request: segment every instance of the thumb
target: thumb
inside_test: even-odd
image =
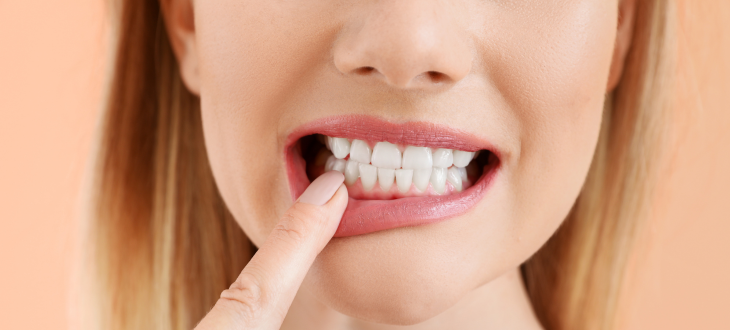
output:
[[[303,280],[316,257],[334,235],[347,204],[347,190],[343,184],[344,178],[343,173],[332,171],[322,175],[313,181],[297,201],[285,214],[230,288],[224,291],[214,307],[196,329],[230,329],[242,327],[248,329],[279,329],[288,310]]]

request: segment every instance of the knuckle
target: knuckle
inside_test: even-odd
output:
[[[265,301],[261,281],[253,274],[244,272],[239,277],[231,286],[229,289],[223,291],[221,295],[221,300],[225,302],[229,307],[233,309],[233,312],[239,315],[245,319],[251,321],[258,319],[265,307]]]

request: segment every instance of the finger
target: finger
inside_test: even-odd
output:
[[[215,306],[199,325],[197,329],[230,329],[244,327],[248,329],[279,329],[299,287],[316,257],[333,236],[347,204],[347,190],[343,184],[344,178],[341,172],[331,171],[320,176],[312,183],[282,218],[230,288],[224,291]]]

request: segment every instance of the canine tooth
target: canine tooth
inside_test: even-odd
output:
[[[453,163],[453,154],[451,149],[437,149],[433,154],[433,167],[449,168]]]
[[[402,156],[396,145],[386,142],[378,142],[374,147],[372,152],[371,163],[378,168],[397,169],[401,167],[401,160]]]
[[[431,174],[430,179],[431,184],[433,188],[437,193],[442,194],[445,192],[445,185],[447,174],[447,169],[439,167],[434,167]]]
[[[333,168],[336,158],[333,156],[329,156],[325,164],[324,171],[327,172],[331,171]]]
[[[425,169],[415,169],[413,175],[413,183],[421,192],[425,191],[428,185],[431,175],[432,169],[434,168],[430,167]]]
[[[431,152],[430,148],[426,147],[422,147],[408,146],[403,153],[402,166],[403,169],[431,169],[433,165],[433,161]],[[429,173],[430,176],[430,170]]]
[[[328,137],[329,144],[331,149],[333,153],[336,158],[341,159],[345,158],[350,152],[351,147],[351,143],[347,139],[343,138],[336,138]]]
[[[454,166],[461,167],[466,167],[473,158],[475,154],[475,152],[469,152],[458,150],[454,150],[453,155],[453,162]]]
[[[450,168],[449,168],[447,172],[446,179],[455,189],[455,190],[460,192],[462,189],[462,177],[459,169],[463,169],[465,172],[465,168],[452,167]]]
[[[342,159],[336,159],[333,164],[332,169],[333,170],[338,171],[344,174],[345,170],[346,161]]]
[[[395,177],[395,170],[387,168],[377,168],[377,172],[379,187],[380,185],[381,190],[385,191],[389,191],[394,183]]]
[[[453,167],[457,169],[461,179],[462,183],[467,180],[468,176],[467,177],[467,172],[466,168],[462,167],[461,168],[457,167]]]
[[[371,150],[369,146],[365,141],[359,140],[353,140],[350,150],[350,158],[364,164],[369,164],[371,160]]]
[[[350,159],[346,162],[345,169],[345,181],[348,186],[350,186],[354,184],[360,176],[359,166],[358,162],[351,159]]]
[[[370,191],[374,186],[377,179],[377,168],[369,164],[359,164],[359,169],[361,182],[365,191]]]
[[[401,193],[405,193],[409,190],[413,180],[413,176],[414,170],[408,169],[396,169],[395,172],[396,183],[398,188]]]

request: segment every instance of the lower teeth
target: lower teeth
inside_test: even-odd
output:
[[[447,168],[435,167],[424,169],[397,169],[379,168],[369,164],[360,163],[354,160],[337,159],[327,149],[322,149],[319,153],[326,153],[327,157],[324,167],[324,172],[335,170],[341,172],[345,175],[345,182],[347,186],[353,186],[359,179],[365,192],[370,191],[377,185],[383,193],[390,191],[394,185],[401,194],[407,193],[413,185],[419,192],[425,192],[430,184],[436,194],[445,194],[448,184],[454,191],[459,192],[463,190],[464,183],[468,181],[466,167],[451,166]]]

